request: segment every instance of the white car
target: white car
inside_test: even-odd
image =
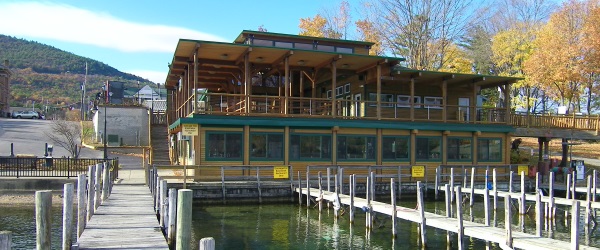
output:
[[[22,119],[20,118],[27,119],[37,119],[41,116],[35,111],[17,111],[12,113],[12,118]]]

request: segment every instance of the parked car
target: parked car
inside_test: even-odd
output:
[[[36,119],[40,118],[40,115],[35,111],[17,111],[12,113],[12,118],[22,119],[20,118],[27,119]]]

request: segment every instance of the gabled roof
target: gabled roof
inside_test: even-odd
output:
[[[372,46],[375,43],[370,42],[353,40],[337,39],[318,37],[298,35],[286,34],[280,33],[266,32],[247,30],[243,30],[234,41],[234,43],[244,43],[245,39],[244,35],[248,35],[267,36],[277,38],[275,37],[285,38],[289,38],[302,40],[315,41],[320,41],[336,43],[344,43],[356,45]]]

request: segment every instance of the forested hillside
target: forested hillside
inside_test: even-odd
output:
[[[127,82],[126,87],[137,90],[138,80],[141,86],[151,83],[147,80],[134,75],[122,72],[104,63],[88,58],[83,57],[46,45],[37,42],[0,35],[0,61],[9,60],[9,66],[13,73],[11,80],[11,106],[23,106],[33,102],[63,106],[79,102],[81,98],[81,90],[80,85],[84,82],[85,74],[85,64],[88,63],[87,90],[87,96],[91,96],[100,90],[103,83],[107,80],[117,80]]]

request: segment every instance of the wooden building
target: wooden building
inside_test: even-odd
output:
[[[295,172],[309,165],[425,165],[430,169],[441,164],[494,165],[510,163],[510,134],[515,129],[507,123],[510,96],[507,91],[516,78],[435,72],[409,69],[399,66],[402,58],[369,55],[370,42],[331,39],[245,30],[231,43],[182,39],[178,42],[165,84],[168,91],[167,108],[172,163],[191,165],[292,165]],[[504,98],[503,108],[485,107],[481,104],[480,91],[487,88],[501,88]]]

